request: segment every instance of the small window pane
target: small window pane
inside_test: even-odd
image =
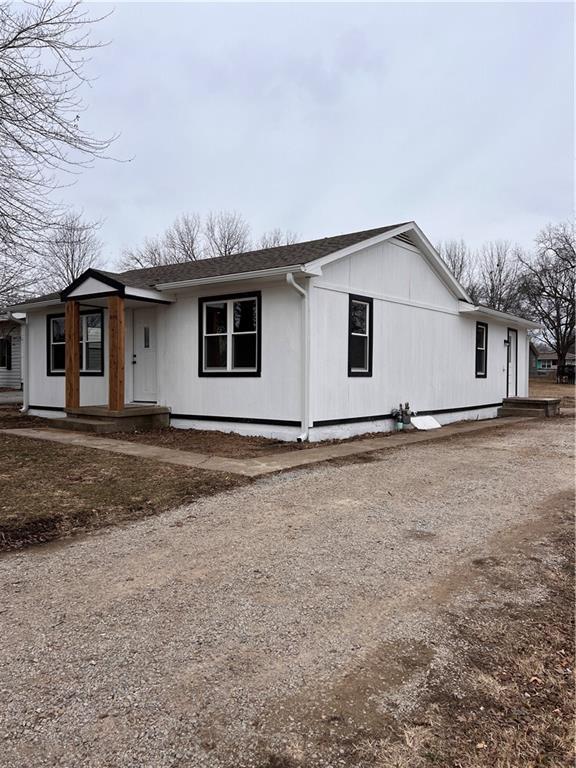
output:
[[[368,353],[368,338],[365,336],[358,336],[350,335],[350,367],[354,370],[367,370],[368,364],[367,351]]]
[[[477,349],[484,349],[485,344],[484,343],[485,334],[485,330],[484,326],[478,325],[476,329],[476,343]]]
[[[86,332],[86,340],[83,335],[81,339],[90,342],[100,342],[102,330],[101,323],[102,318],[100,314],[94,314],[85,316]],[[84,324],[82,324],[82,334],[84,331]]]
[[[150,348],[150,328],[146,326],[144,328],[144,348]]]
[[[484,350],[478,349],[476,352],[476,370],[477,374],[485,374],[485,354]]]
[[[101,371],[101,344],[99,343],[86,343],[86,358],[85,369],[88,371]]]
[[[52,364],[51,366],[52,370],[65,370],[65,344],[56,344],[52,346]]]
[[[4,339],[0,339],[0,368],[7,368],[7,343],[8,343],[7,339],[3,338]]]
[[[205,305],[206,318],[205,323],[205,334],[226,333],[227,329],[227,307],[226,303],[215,303]]]
[[[205,338],[205,369],[215,369],[226,368],[227,364],[227,336],[211,336]]]
[[[247,332],[256,330],[256,300],[235,301],[233,314],[234,318],[234,331],[239,332]]]
[[[64,318],[52,318],[52,342],[61,342],[65,340],[65,323]]]
[[[233,368],[256,368],[256,334],[233,335]]]
[[[356,333],[367,334],[367,316],[368,306],[364,303],[356,301],[351,301],[351,315],[350,320],[352,333]]]

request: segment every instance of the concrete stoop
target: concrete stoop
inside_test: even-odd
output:
[[[501,407],[498,412],[499,417],[550,417],[560,415],[560,398],[543,398],[521,397],[510,397],[504,399]]]
[[[104,406],[89,406],[66,410],[67,417],[47,420],[47,426],[57,429],[102,434],[137,430],[142,431],[169,426],[170,412],[168,408],[156,406],[144,406],[135,404],[118,411],[113,411]]]

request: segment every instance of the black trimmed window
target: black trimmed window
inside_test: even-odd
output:
[[[90,310],[80,313],[80,374],[86,376],[101,376],[104,372],[103,321],[103,310],[94,311]],[[65,321],[64,314],[47,316],[47,375],[64,375],[66,354]]]
[[[488,327],[487,323],[481,322],[476,322],[475,365],[475,372],[476,378],[486,378],[487,374],[487,356],[488,334]]]
[[[348,376],[372,376],[373,330],[373,302],[371,298],[354,295],[349,295],[349,302],[348,363]]]
[[[253,292],[199,299],[199,376],[261,376],[261,292]]]
[[[11,356],[12,348],[11,337],[10,335],[0,338],[0,368],[6,370],[11,370]]]

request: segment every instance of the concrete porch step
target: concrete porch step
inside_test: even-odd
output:
[[[47,420],[47,426],[51,428],[83,432],[89,432],[95,434],[106,434],[119,431],[120,428],[117,422],[94,419],[73,417],[67,417]]]
[[[498,417],[508,417],[512,416],[517,417],[546,417],[546,411],[544,408],[524,407],[501,406],[498,411]]]
[[[527,412],[521,415],[530,415],[529,411],[536,411],[538,415],[547,416],[555,416],[560,414],[560,398],[513,397],[503,398],[502,409],[520,409]]]

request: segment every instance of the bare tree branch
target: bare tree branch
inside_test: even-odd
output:
[[[216,213],[210,212],[207,216],[203,232],[206,241],[205,250],[207,257],[225,256],[250,250],[250,227],[243,217],[238,212],[221,211]]]
[[[298,234],[290,230],[283,231],[279,228],[275,228],[265,233],[261,236],[259,243],[259,247],[263,249],[275,247],[292,244],[298,242]]]
[[[81,127],[81,117],[84,107],[79,90],[86,80],[84,72],[88,52],[102,45],[89,39],[92,26],[103,18],[91,18],[79,2],[58,3],[53,0],[40,0],[21,4],[0,3],[0,258],[5,259],[8,251],[17,249],[36,250],[43,243],[46,231],[54,226],[62,212],[49,195],[59,186],[57,177],[60,172],[77,173],[105,154],[113,139],[98,140]]]
[[[100,263],[102,246],[96,234],[98,223],[84,222],[79,214],[70,213],[65,215],[61,221],[53,230],[44,248],[40,274],[40,284],[43,289],[49,291],[59,291],[71,283],[90,267],[97,267]]]
[[[519,259],[524,268],[522,288],[530,312],[534,320],[540,323],[540,338],[558,354],[558,369],[565,365],[566,356],[575,341],[576,303],[575,295],[576,291],[575,259],[576,239],[573,225],[562,223],[555,225],[549,225],[537,236],[535,253],[530,256],[523,256]]]

